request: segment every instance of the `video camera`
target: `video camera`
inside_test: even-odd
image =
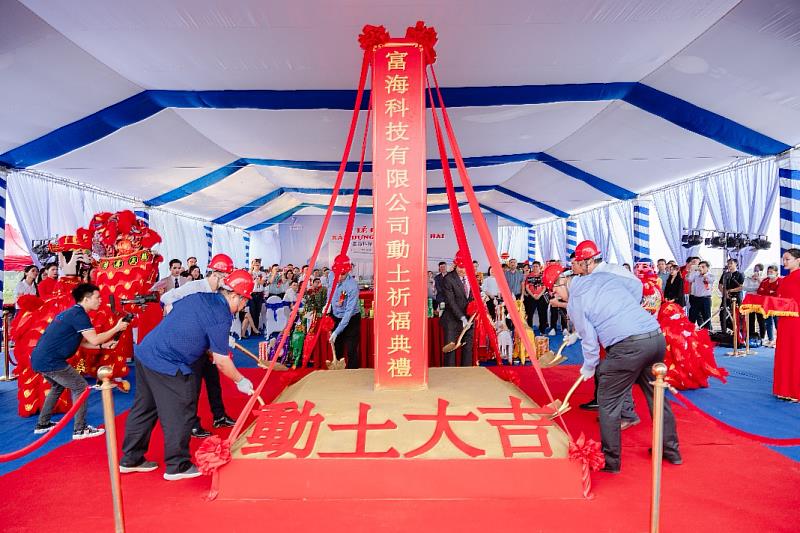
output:
[[[132,298],[128,299],[120,299],[119,301],[121,305],[128,305],[126,304],[143,306],[149,303],[155,303],[159,302],[159,296],[154,293],[151,293],[143,295],[138,295]]]

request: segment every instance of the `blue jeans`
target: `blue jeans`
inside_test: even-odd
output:
[[[771,316],[765,319],[765,326],[767,338],[771,342],[775,340],[775,337],[773,331],[777,330],[778,317],[774,316]]]
[[[50,390],[47,395],[38,419],[38,425],[43,426],[50,422],[52,412],[59,398],[65,389],[70,389],[73,404],[77,401],[80,396],[87,387],[87,382],[73,367],[68,365],[65,369],[40,373],[51,386]],[[84,402],[78,409],[75,414],[74,421],[74,431],[79,432],[86,428],[85,417],[88,403]]]

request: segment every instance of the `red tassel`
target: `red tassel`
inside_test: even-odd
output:
[[[205,439],[195,453],[195,463],[201,473],[208,475],[213,473],[218,469],[231,461],[231,445],[229,441],[223,440],[218,435],[213,435]]]

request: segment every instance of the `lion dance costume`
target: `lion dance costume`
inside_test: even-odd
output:
[[[723,368],[717,367],[713,352],[713,345],[706,329],[696,329],[694,324],[689,321],[682,306],[673,302],[664,302],[660,286],[660,280],[649,264],[640,263],[636,265],[635,273],[642,282],[643,286],[642,306],[656,317],[665,336],[666,345],[665,362],[668,368],[667,380],[671,385],[680,390],[703,388],[708,387],[708,377],[714,377],[725,383],[728,372]]]
[[[158,276],[158,263],[163,259],[150,249],[161,240],[160,236],[139,220],[131,210],[115,213],[100,213],[91,218],[88,228],[79,228],[74,236],[62,236],[49,249],[58,255],[63,276],[59,278],[54,292],[44,299],[28,295],[18,298],[19,310],[11,325],[10,334],[14,344],[18,365],[15,370],[18,380],[18,411],[21,416],[32,416],[39,411],[49,390],[49,384],[30,367],[30,355],[45,329],[56,315],[75,304],[70,292],[81,282],[79,275],[82,268],[92,267],[91,282],[99,287],[103,304],[98,310],[90,313],[90,320],[98,334],[111,329],[124,314],[129,312],[134,314],[134,327],[142,320],[144,305],[109,305],[146,294]],[[128,391],[129,385],[122,379],[129,373],[126,361],[133,353],[132,327],[124,332],[113,350],[80,348],[68,362],[83,374],[95,376],[99,367],[110,366],[122,389]],[[65,390],[53,412],[67,412],[71,403],[69,391]]]

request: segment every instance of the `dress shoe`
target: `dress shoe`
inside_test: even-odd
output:
[[[197,438],[206,438],[212,436],[211,432],[207,430],[200,426],[193,428],[191,432],[191,436]]]
[[[589,410],[597,410],[599,409],[599,405],[596,400],[593,400],[579,405],[580,409]]]
[[[665,460],[671,464],[676,465],[681,465],[682,463],[682,458],[679,454],[676,458],[676,456],[671,456],[666,454],[662,454],[662,459]],[[649,454],[652,455],[652,448],[649,448],[648,451]]]
[[[225,414],[224,416],[213,419],[213,428],[233,427],[235,425],[235,421]]]
[[[636,419],[634,420],[622,420],[620,426],[620,430],[625,430],[640,423],[640,419]]]
[[[617,474],[621,473],[619,468],[614,468],[606,465],[598,471],[613,474]]]

